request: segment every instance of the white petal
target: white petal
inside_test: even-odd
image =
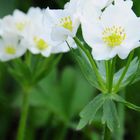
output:
[[[125,46],[120,46],[118,49],[118,56],[122,59],[126,59],[128,56],[131,50],[127,47]]]
[[[57,27],[52,28],[52,31],[51,36],[54,41],[63,41],[67,40],[69,34],[70,37],[71,36],[72,36],[71,32],[68,30],[62,27],[55,26]]]
[[[82,21],[82,31],[84,39],[89,46],[92,47],[95,43],[98,44],[96,43],[101,43],[102,42],[101,37],[102,39],[102,35],[103,29],[100,22],[95,23],[93,24],[87,21]]]
[[[110,59],[110,54],[112,50],[113,49],[109,47],[104,44],[95,44],[93,48],[92,49],[92,54],[95,60],[106,60]],[[113,55],[112,57],[114,57]]]
[[[51,54],[51,48],[47,48],[47,49],[41,52],[41,54],[45,57],[49,57]]]
[[[71,48],[77,48],[77,46],[72,38],[68,38],[67,41],[69,45],[68,47],[67,43],[65,42],[59,42],[56,46],[55,44],[52,48],[52,53],[60,53],[63,52],[61,53],[68,52],[70,50],[69,47],[70,45]]]
[[[140,26],[140,18],[136,18],[136,19],[131,20],[126,24],[125,29],[126,33],[127,41],[135,40],[139,41],[140,39],[140,31],[138,30]]]
[[[105,27],[109,27],[115,25],[119,25],[119,26],[123,25],[121,26],[125,25],[125,23],[129,22],[131,20],[136,18],[136,17],[135,13],[131,10],[130,6],[126,3],[125,3],[123,8],[117,5],[111,5],[105,9],[105,10],[102,14],[101,19],[103,23],[103,24]]]

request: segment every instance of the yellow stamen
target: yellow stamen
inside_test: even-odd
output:
[[[73,26],[72,21],[70,16],[62,18],[60,20],[60,26],[61,26],[71,31],[73,30]]]
[[[103,41],[108,45],[106,46],[113,47],[118,46],[122,44],[122,43],[126,38],[126,34],[124,28],[123,28],[119,26],[114,26],[110,28],[108,27],[107,29],[106,27],[102,34],[104,36],[102,37]]]
[[[13,47],[15,46],[9,45],[5,47],[5,51],[7,54],[14,55],[16,53],[16,49]]]
[[[47,41],[46,43],[43,39],[36,37],[34,37],[34,41],[36,45],[39,50],[44,50],[48,48],[49,47],[47,43]]]
[[[21,22],[17,23],[16,22],[16,27],[19,31],[23,31],[26,25],[25,23]]]

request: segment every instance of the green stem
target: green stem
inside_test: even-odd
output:
[[[103,129],[102,140],[111,140],[111,133],[106,124],[104,124]]]
[[[119,128],[115,129],[115,131],[113,135],[114,135],[114,139],[117,140],[123,140],[124,136],[125,128],[124,129],[125,123],[125,108],[124,104],[118,104],[118,114],[119,118],[120,126]],[[121,91],[120,92],[120,93],[125,100],[125,89]],[[117,134],[117,138],[116,136]]]
[[[59,137],[57,137],[57,140],[65,140],[66,138],[67,132],[67,128],[68,130],[67,126],[63,126],[60,133],[59,132]]]
[[[95,72],[96,76],[98,80],[98,81],[103,89],[104,90],[105,89],[104,82],[98,70],[96,63],[91,55],[91,53],[89,52],[90,51],[85,48],[77,37],[74,37],[74,39],[78,46],[84,51],[90,62]]]
[[[27,117],[29,105],[29,95],[28,90],[25,90],[24,95],[23,93],[23,98],[22,109],[21,116],[19,124],[17,136],[17,140],[24,140],[24,138],[26,126]]]
[[[106,87],[108,90],[109,84],[109,70],[108,61],[105,61],[106,74]]]
[[[118,82],[115,87],[115,91],[117,92],[120,86],[120,85],[126,74],[130,65],[132,59],[134,55],[134,50],[129,56],[128,60],[126,64],[126,66],[123,72],[118,81]]]
[[[113,78],[114,74],[116,61],[116,56],[115,58],[111,60],[105,61],[106,71],[106,84],[108,91],[108,93],[111,93],[112,91],[113,82]]]

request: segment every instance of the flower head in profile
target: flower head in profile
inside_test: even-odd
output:
[[[62,40],[66,40],[70,35],[70,37],[74,37],[76,34],[77,30],[79,26],[79,22],[77,18],[74,16],[72,12],[69,12],[71,11],[67,9],[61,10],[55,10],[47,9],[46,12],[46,21],[47,19],[48,21],[49,19],[52,24],[53,29],[52,30],[52,38],[57,41]],[[48,19],[47,18],[48,16]]]
[[[125,59],[133,49],[139,46],[140,34],[139,30],[137,30],[140,25],[140,18],[138,18],[132,10],[132,5],[133,5],[132,1],[127,1],[119,0],[114,2],[116,3],[113,6],[112,4],[106,8],[102,14],[98,19],[99,20],[92,20],[92,18],[87,19],[89,20],[83,18],[82,24],[83,34],[85,40],[92,49],[92,53],[94,58],[97,60],[107,60],[112,58],[117,55],[122,59]],[[95,13],[91,13],[91,15],[93,14]]]
[[[75,48],[76,45],[75,45],[73,40],[71,39],[76,35],[77,31],[78,27],[79,27],[79,23],[80,23],[76,16],[71,12],[68,7],[68,9],[60,10],[52,10],[48,8],[47,7],[45,14],[45,24],[46,28],[50,28],[51,30],[51,37],[53,41],[58,42],[59,45],[62,45],[61,48],[59,47],[61,49],[56,49],[61,52],[61,51],[64,52],[69,50],[69,46],[68,48],[66,41],[69,42],[71,47]],[[64,48],[62,48],[63,45]]]
[[[22,38],[18,35],[10,32],[5,31],[0,37],[0,60],[2,61],[6,61],[17,58],[23,56],[26,51],[27,50],[25,45],[27,45],[22,42]]]

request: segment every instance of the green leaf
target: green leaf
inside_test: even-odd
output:
[[[46,123],[49,119],[49,118],[51,115],[49,111],[50,110],[45,109],[47,108],[42,108],[40,107],[36,108],[32,107],[30,111],[30,117],[29,115],[30,121],[32,124],[33,125],[37,128],[37,127],[41,127],[46,125]],[[33,116],[35,117],[32,117]]]
[[[33,89],[30,94],[29,100],[30,104],[31,107],[38,110],[42,108],[43,109],[55,116],[59,122],[62,122],[73,129],[75,129],[77,121],[76,123],[73,119],[79,114],[79,113],[82,109],[92,98],[95,90],[83,77],[79,71],[79,68],[78,70],[71,67],[67,67],[62,71],[61,75],[55,70],[54,70],[45,78],[38,83],[38,87]],[[13,105],[16,107],[20,107],[22,102],[22,96],[16,98],[16,100]],[[18,94],[21,95],[23,94]]]
[[[30,59],[30,64],[27,64],[26,61],[25,61],[21,59],[16,59],[11,62],[12,63],[12,67],[10,67],[8,66],[9,71],[14,78],[23,86],[30,86],[35,85],[41,80],[47,76],[58,63],[61,58],[62,55],[57,55],[59,56],[53,55],[49,56],[51,57],[45,58],[39,55],[35,56],[32,56]]]
[[[90,124],[93,120],[97,112],[102,106],[105,100],[103,99],[105,99],[103,95],[104,94],[100,94],[94,98],[83,110],[80,114],[81,119],[80,120],[80,121],[77,127],[78,130],[83,129],[81,128],[85,127],[85,125]]]
[[[85,78],[87,79],[90,84],[98,89],[100,89],[100,87],[97,81],[98,81],[95,73],[87,57],[83,51],[79,48],[75,51],[73,51],[74,56],[78,64],[81,69],[83,74],[84,74]]]
[[[110,131],[114,131],[114,128],[118,126],[119,128],[119,121],[117,112],[115,104],[111,99],[107,99],[107,101],[106,99],[103,105],[103,110],[102,123],[105,124],[106,122],[108,129],[109,127]]]
[[[120,96],[116,94],[113,94],[112,99],[118,102],[122,103],[129,108],[133,110],[138,111],[140,112],[140,107],[133,104],[125,100]]]
[[[138,67],[134,81],[132,81],[132,85],[133,84],[137,82],[140,81],[140,63],[139,61]]]
[[[105,62],[103,61],[98,61],[97,63],[96,61],[99,71],[99,72],[105,82],[106,80],[106,73]]]
[[[128,70],[123,80],[124,81],[122,81],[120,86],[122,86],[119,88],[122,88],[128,85],[129,84],[131,84],[135,78],[138,68],[139,64],[138,57],[137,57],[135,58],[134,58],[132,62],[131,62]],[[124,66],[122,69],[121,69],[115,74],[113,84],[114,82],[114,85],[117,83],[125,68]]]
[[[8,65],[8,70],[13,77],[22,85],[28,85],[28,84],[31,79],[31,73],[29,67],[19,58],[20,59],[16,59],[11,62],[12,64],[13,65],[9,67]]]
[[[61,58],[62,55],[54,56],[56,55],[51,55],[51,56],[47,58],[42,58],[39,62],[38,61],[34,67],[33,72],[34,77],[33,78],[33,83],[36,83],[41,80],[49,74],[52,70],[58,63]]]

